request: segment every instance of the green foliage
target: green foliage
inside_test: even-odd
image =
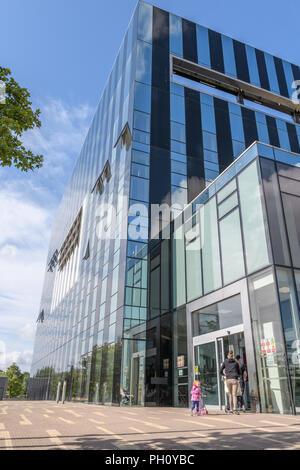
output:
[[[19,367],[14,363],[7,368],[6,372],[1,375],[8,376],[8,382],[7,389],[6,393],[8,397],[13,398],[21,398],[25,396],[25,387],[27,387],[27,383],[29,378],[29,373],[22,373]]]
[[[40,127],[41,123],[39,119],[40,109],[33,111],[31,107],[32,103],[29,100],[30,94],[26,88],[21,88],[19,84],[11,77],[11,71],[7,68],[0,67],[0,81],[5,82],[6,94],[5,104],[0,104],[0,166],[15,166],[25,172],[36,169],[41,167],[43,163],[43,155],[35,155],[24,147],[20,139],[24,132],[35,127]]]

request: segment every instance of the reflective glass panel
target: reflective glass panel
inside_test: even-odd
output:
[[[222,35],[223,56],[224,58],[225,73],[234,77],[236,77],[236,69],[235,58],[232,39],[226,36]]]
[[[260,82],[256,56],[254,48],[248,45],[246,45],[246,52],[248,63],[249,72],[250,76],[250,80],[253,85],[258,85],[256,86],[260,87]]]
[[[152,32],[153,26],[152,28],[153,14],[153,8],[151,4],[141,2],[139,3],[138,26],[138,39],[151,43],[152,41]]]
[[[142,111],[148,113],[152,112],[151,111],[151,87],[143,84],[141,83],[137,83],[136,81],[135,86],[135,96],[134,105],[136,110]]]
[[[182,29],[182,19],[179,17],[172,14],[169,15],[170,27],[170,52],[175,55],[182,57],[183,55],[183,50]]]
[[[198,63],[210,67],[210,54],[209,43],[208,32],[207,28],[201,26],[197,24],[196,26],[197,38]]]
[[[137,41],[136,74],[136,81],[144,83],[151,84],[152,72],[152,46],[142,41]]]
[[[243,323],[242,312],[242,308],[240,295],[236,295],[228,299],[203,308],[197,312],[193,312],[192,316],[193,336],[198,336],[242,324]]]
[[[266,234],[259,183],[257,167],[257,162],[255,161],[238,175],[241,213],[242,219],[246,259],[248,273],[254,272],[264,267],[270,263],[267,244]]]
[[[217,219],[216,199],[214,196],[210,201],[200,208],[200,217],[202,257],[204,278],[204,294],[215,290],[221,287],[220,255],[219,248],[218,226]]]
[[[243,249],[239,213],[238,208],[225,217],[219,222],[220,230],[220,236],[222,256],[222,260],[224,284],[228,284],[244,276],[245,272],[244,264]]]
[[[283,335],[274,277],[272,270],[267,270],[252,277],[249,281],[250,301],[252,321],[255,346],[258,381],[260,392],[260,400],[262,411],[272,413],[291,413],[291,406],[287,372],[287,364],[285,358],[285,347]]]
[[[185,106],[184,97],[178,95],[172,94],[171,93],[170,98],[170,99],[171,120],[174,121],[184,124],[185,124]]]

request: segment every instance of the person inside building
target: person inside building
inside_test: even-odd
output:
[[[240,376],[239,380],[240,388],[241,393],[238,396],[238,410],[241,411],[245,411],[244,397],[245,385],[245,375],[246,373],[245,366],[241,359],[240,355],[236,355],[236,360],[239,366],[240,372]]]
[[[227,357],[222,364],[220,369],[220,373],[222,376],[225,375],[227,390],[228,388],[229,403],[230,407],[229,414],[239,414],[237,407],[237,389],[239,381],[240,375],[240,370],[239,365],[235,359],[234,354],[231,349],[228,353]]]

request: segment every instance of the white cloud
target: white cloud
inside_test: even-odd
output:
[[[37,103],[41,110],[42,127],[26,133],[23,140],[26,147],[30,148],[33,152],[44,155],[45,159],[44,167],[32,173],[23,173],[12,168],[0,168],[0,177],[2,181],[0,192],[0,311],[0,340],[6,343],[6,363],[16,362],[26,368],[30,365],[36,321],[38,314],[51,228],[55,213],[63,191],[70,176],[72,169],[81,149],[92,115],[92,110],[88,105],[74,106],[67,105],[58,100],[49,99],[44,103]]]
[[[20,339],[28,341],[28,340],[33,341],[35,336],[35,333],[36,329],[33,323],[25,323],[17,332],[17,333],[20,338]]]
[[[13,362],[17,364],[20,368],[22,372],[31,370],[30,369],[32,359],[33,351],[31,350],[15,351],[15,350],[8,353],[4,356],[5,360],[4,362],[0,363],[0,367],[3,371],[4,370],[12,364]]]

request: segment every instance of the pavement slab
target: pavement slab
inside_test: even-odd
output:
[[[221,412],[212,412],[204,416],[192,416],[187,408],[152,408],[107,406],[72,402],[67,402],[63,405],[48,401],[1,401],[0,406],[0,450],[148,450],[180,450],[184,451],[197,450],[264,450],[269,449],[300,450],[300,416],[249,413],[237,415],[226,415]]]

